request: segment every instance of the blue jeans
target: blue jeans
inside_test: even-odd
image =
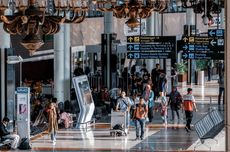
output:
[[[221,97],[223,93],[223,104],[225,104],[224,99],[224,88],[223,87],[219,87],[219,91],[218,100],[218,105],[220,105],[221,101]]]
[[[54,141],[55,140],[56,142],[56,131],[52,131],[54,132],[51,132],[51,140]]]
[[[143,138],[144,136],[145,121],[145,119],[138,119],[138,117],[135,121],[136,131],[136,137],[139,138],[139,137]],[[141,135],[139,135],[139,131],[141,128]]]

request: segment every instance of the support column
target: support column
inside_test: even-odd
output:
[[[65,46],[64,55],[64,60],[65,64],[63,65],[65,65],[64,70],[64,87],[65,85],[64,90],[64,100],[69,100],[70,102],[70,96],[71,80],[71,44],[70,35],[71,31],[70,24],[65,24],[64,27],[64,42]]]
[[[6,92],[5,87],[6,89],[5,77],[6,71],[5,66],[6,62],[5,57],[6,54],[5,49],[10,48],[10,35],[6,33],[3,29],[3,25],[4,24],[0,23],[0,58],[1,56],[0,61],[0,83],[1,87],[0,98],[0,107],[1,107],[0,111],[0,115],[1,119],[6,115],[6,95],[5,97]]]
[[[230,25],[230,2],[229,0],[225,0],[225,12],[226,16],[225,21],[225,31],[226,29],[225,36],[225,66],[225,73],[224,77],[225,87],[225,105],[224,109],[225,113],[226,135],[226,144],[225,142],[226,147],[225,151],[228,152],[230,152],[230,117],[230,103],[229,105],[230,97],[230,79],[227,78],[230,76],[230,52],[228,51],[230,48],[230,43],[228,43],[230,40],[230,28],[226,25]]]
[[[186,11],[186,24],[189,25],[195,25],[195,13],[194,13],[192,8],[187,8]]]
[[[155,34],[156,29],[155,28],[154,23],[155,25],[154,14],[155,14],[154,11],[150,17],[146,19],[147,31],[147,35],[150,36],[154,36]],[[155,69],[155,64],[154,64],[155,62],[154,61],[156,60],[152,59],[147,59],[146,62],[146,67],[151,74],[151,71],[154,67]]]
[[[187,10],[186,8],[186,24],[188,28],[188,29],[187,33],[183,33],[186,34],[189,36],[191,36],[191,35],[196,33],[196,29],[196,26],[195,29],[192,28],[196,25],[195,22],[195,13],[194,13],[192,8],[188,8]],[[192,84],[193,83],[195,83],[195,72],[196,68],[195,64],[196,64],[195,60],[189,60],[188,63],[188,82]],[[193,30],[194,30],[195,30],[194,32]]]
[[[112,80],[116,80],[116,75],[113,74],[111,67],[112,65],[111,66],[112,44],[112,40],[115,39],[113,35],[112,34],[114,31],[113,23],[114,25],[113,18],[113,13],[111,12],[105,12],[104,17],[104,34],[102,34],[102,51],[101,55],[102,65],[102,77],[103,81],[102,85],[105,86],[107,86],[109,89],[117,86],[112,86]],[[115,65],[116,63],[116,62],[112,64]]]
[[[160,36],[162,32],[163,29],[161,28],[162,26],[160,25],[164,24],[162,22],[162,18],[161,14],[157,13],[159,12],[154,12],[154,22],[155,20],[154,29],[154,35],[156,36]],[[154,69],[155,67],[156,62],[157,63],[159,63],[161,67],[162,68],[164,64],[163,63],[163,59],[155,59],[154,62],[155,62],[154,65]]]
[[[225,9],[223,8],[221,8],[220,19],[220,29],[225,29],[225,21],[224,23],[225,17]]]
[[[65,61],[64,62],[64,57],[65,51],[64,53],[65,46],[65,42],[64,36],[65,38],[64,29],[64,25],[60,25],[60,31],[56,34],[54,36],[54,97],[56,97],[59,103],[60,102],[64,102],[64,92],[65,84],[64,86],[65,77],[64,73],[65,73],[64,67]]]
[[[114,27],[113,24],[114,26],[113,16],[113,12],[105,12],[104,17],[104,32],[105,34],[114,33]]]

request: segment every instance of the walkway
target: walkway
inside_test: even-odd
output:
[[[194,147],[199,140],[197,135],[195,131],[187,133],[184,128],[184,115],[181,111],[181,119],[179,125],[175,125],[170,121],[167,129],[163,127],[161,118],[159,113],[155,113],[154,120],[152,124],[147,124],[146,127],[145,137],[144,140],[135,140],[135,129],[131,121],[131,127],[128,135],[119,137],[111,137],[109,132],[110,126],[110,121],[109,116],[103,116],[103,120],[98,120],[95,126],[93,126],[90,130],[86,132],[82,130],[72,129],[63,129],[59,130],[57,138],[57,142],[55,146],[53,146],[48,135],[44,134],[36,139],[32,140],[32,151],[56,151],[54,152],[63,151],[113,151],[111,152],[120,151],[132,152],[135,151],[144,151],[148,152],[171,151],[173,152],[178,151],[193,151]],[[183,94],[186,93],[187,87],[193,87],[194,93],[198,107],[198,112],[194,114],[194,118],[192,124],[198,120],[210,110],[210,108],[217,108],[217,102],[218,86],[216,82],[212,82],[207,84],[203,87],[199,86],[189,86],[178,88]],[[214,140],[207,140],[207,142],[211,147],[212,151],[225,151],[225,132],[224,130],[215,138],[219,141],[217,145]],[[208,147],[202,145],[197,148],[198,151],[209,151]],[[168,119],[171,120],[171,113],[169,109],[169,114]],[[210,96],[212,100],[210,105]]]

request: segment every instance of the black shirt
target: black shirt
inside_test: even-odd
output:
[[[5,136],[11,133],[9,132],[8,132],[6,127],[1,121],[0,126],[0,137]]]

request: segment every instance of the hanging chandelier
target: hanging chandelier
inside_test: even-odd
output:
[[[29,51],[31,55],[44,44],[43,40],[41,38],[42,35],[52,35],[58,33],[60,29],[60,24],[65,23],[81,23],[85,18],[88,10],[88,6],[87,1],[83,0],[0,0],[0,22],[3,22],[3,27],[6,32],[13,35],[19,34],[20,35],[25,35],[25,36],[21,43]]]
[[[152,12],[154,11],[162,13],[163,11],[167,9],[168,4],[167,0],[122,0],[124,1],[114,0],[107,1],[101,0],[93,0],[93,4],[94,2],[97,6],[97,8],[98,10],[103,12],[112,11],[114,16],[117,18],[128,18],[128,20],[126,22],[127,26],[131,28],[134,28],[140,25],[140,23],[137,18],[141,18],[142,19],[150,17]],[[110,7],[109,8],[106,6],[110,5]]]
[[[221,8],[224,8],[224,0],[181,0],[182,4],[182,7],[187,8],[192,8],[195,14],[200,14],[204,13],[202,17],[203,18],[203,22],[205,25],[209,23],[207,22],[213,19],[213,16],[210,14],[217,14],[221,13]]]

